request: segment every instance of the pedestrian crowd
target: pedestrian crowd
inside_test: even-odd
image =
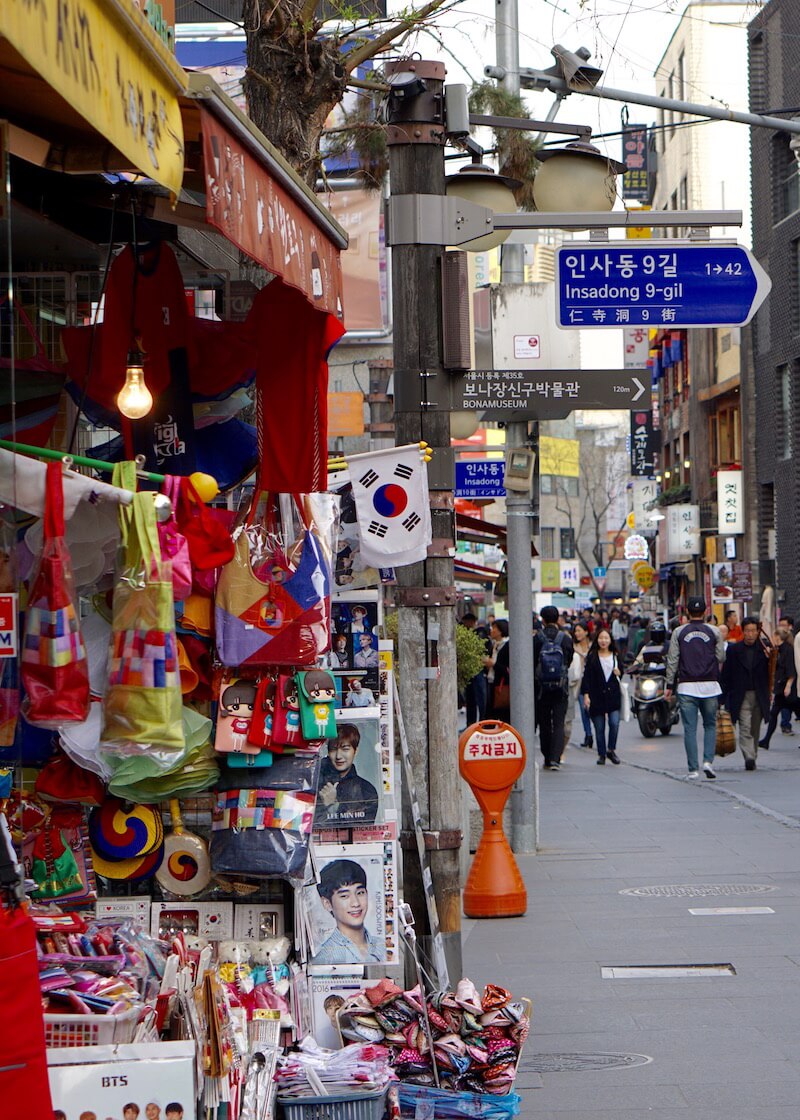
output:
[[[693,596],[666,627],[662,619],[637,616],[619,608],[567,612],[548,605],[533,617],[534,681],[521,683],[533,699],[544,769],[559,770],[578,710],[583,736],[578,746],[597,751],[597,765],[618,764],[617,741],[620,722],[629,704],[629,689],[623,674],[643,668],[653,656],[665,664],[665,703],[679,706],[689,778],[713,778],[718,712],[724,707],[737,731],[737,739],[747,772],[756,769],[759,748],[766,751],[780,723],[781,734],[793,735],[792,718],[800,719],[797,684],[800,655],[800,626],[796,636],[793,618],[783,617],[772,634],[766,634],[758,617],[748,615],[740,621],[736,609],[727,610],[723,624],[708,613],[705,599]],[[490,615],[485,625],[469,612],[460,621],[485,639],[484,669],[469,683],[465,696],[468,725],[486,718],[509,722],[511,689],[516,685],[510,660],[508,620]],[[698,723],[702,728],[702,765],[698,759]]]

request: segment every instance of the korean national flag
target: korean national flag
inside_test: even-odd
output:
[[[384,449],[350,462],[350,472],[358,520],[361,556],[366,563],[375,567],[398,567],[425,559],[432,537],[426,464],[418,445]]]

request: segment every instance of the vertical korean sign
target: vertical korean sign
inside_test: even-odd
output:
[[[668,535],[668,547],[671,560],[689,559],[700,552],[699,513],[699,505],[676,504],[668,507],[667,513]]]
[[[649,329],[643,326],[623,328],[624,357],[623,368],[628,369],[646,369],[649,356]]]
[[[632,491],[634,530],[638,532],[653,528],[653,523],[650,519],[651,512],[647,507],[649,503],[653,502],[658,495],[658,485],[653,479],[636,478],[632,482]]]
[[[718,531],[720,535],[729,535],[742,534],[744,530],[744,508],[743,475],[742,471],[718,471],[717,480],[718,515]]]
[[[648,129],[645,124],[626,125],[622,132],[622,159],[627,167],[623,177],[622,199],[648,202],[650,194]]]
[[[652,411],[632,411],[630,415],[630,455],[631,475],[640,478],[653,476],[656,472],[656,458],[659,448],[658,434],[654,429]]]

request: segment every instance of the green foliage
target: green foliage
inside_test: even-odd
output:
[[[523,210],[534,210],[533,191],[533,181],[535,173],[537,144],[529,133],[515,129],[495,129],[495,135],[499,170],[501,174],[521,180],[522,185],[515,193],[517,203]],[[477,114],[512,117],[524,119],[530,116],[529,110],[521,95],[507,91],[493,81],[488,81],[473,86],[469,96],[470,111]]]
[[[459,692],[463,692],[469,683],[483,668],[483,660],[486,652],[485,641],[478,634],[464,626],[458,625],[456,629],[457,684]]]
[[[473,631],[458,624],[455,634],[457,666],[457,687],[461,693],[477,673],[481,671],[485,654],[485,642]],[[397,650],[399,612],[395,610],[384,614],[384,628],[385,636],[393,641]],[[396,659],[395,669],[399,672],[400,667]]]
[[[661,492],[657,499],[655,504],[659,506],[666,506],[687,501],[691,498],[691,486],[688,484],[680,484],[668,488]]]

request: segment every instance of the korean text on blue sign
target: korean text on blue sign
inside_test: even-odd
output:
[[[685,326],[734,325],[746,323],[769,289],[769,280],[745,248],[740,246],[715,244],[668,247],[668,243],[650,243],[632,248],[629,243],[600,247],[580,245],[558,250],[558,326],[563,327]]]
[[[461,498],[475,498],[492,499],[505,496],[504,479],[504,462],[500,460],[476,460],[474,461],[457,461],[455,465],[455,496]]]

